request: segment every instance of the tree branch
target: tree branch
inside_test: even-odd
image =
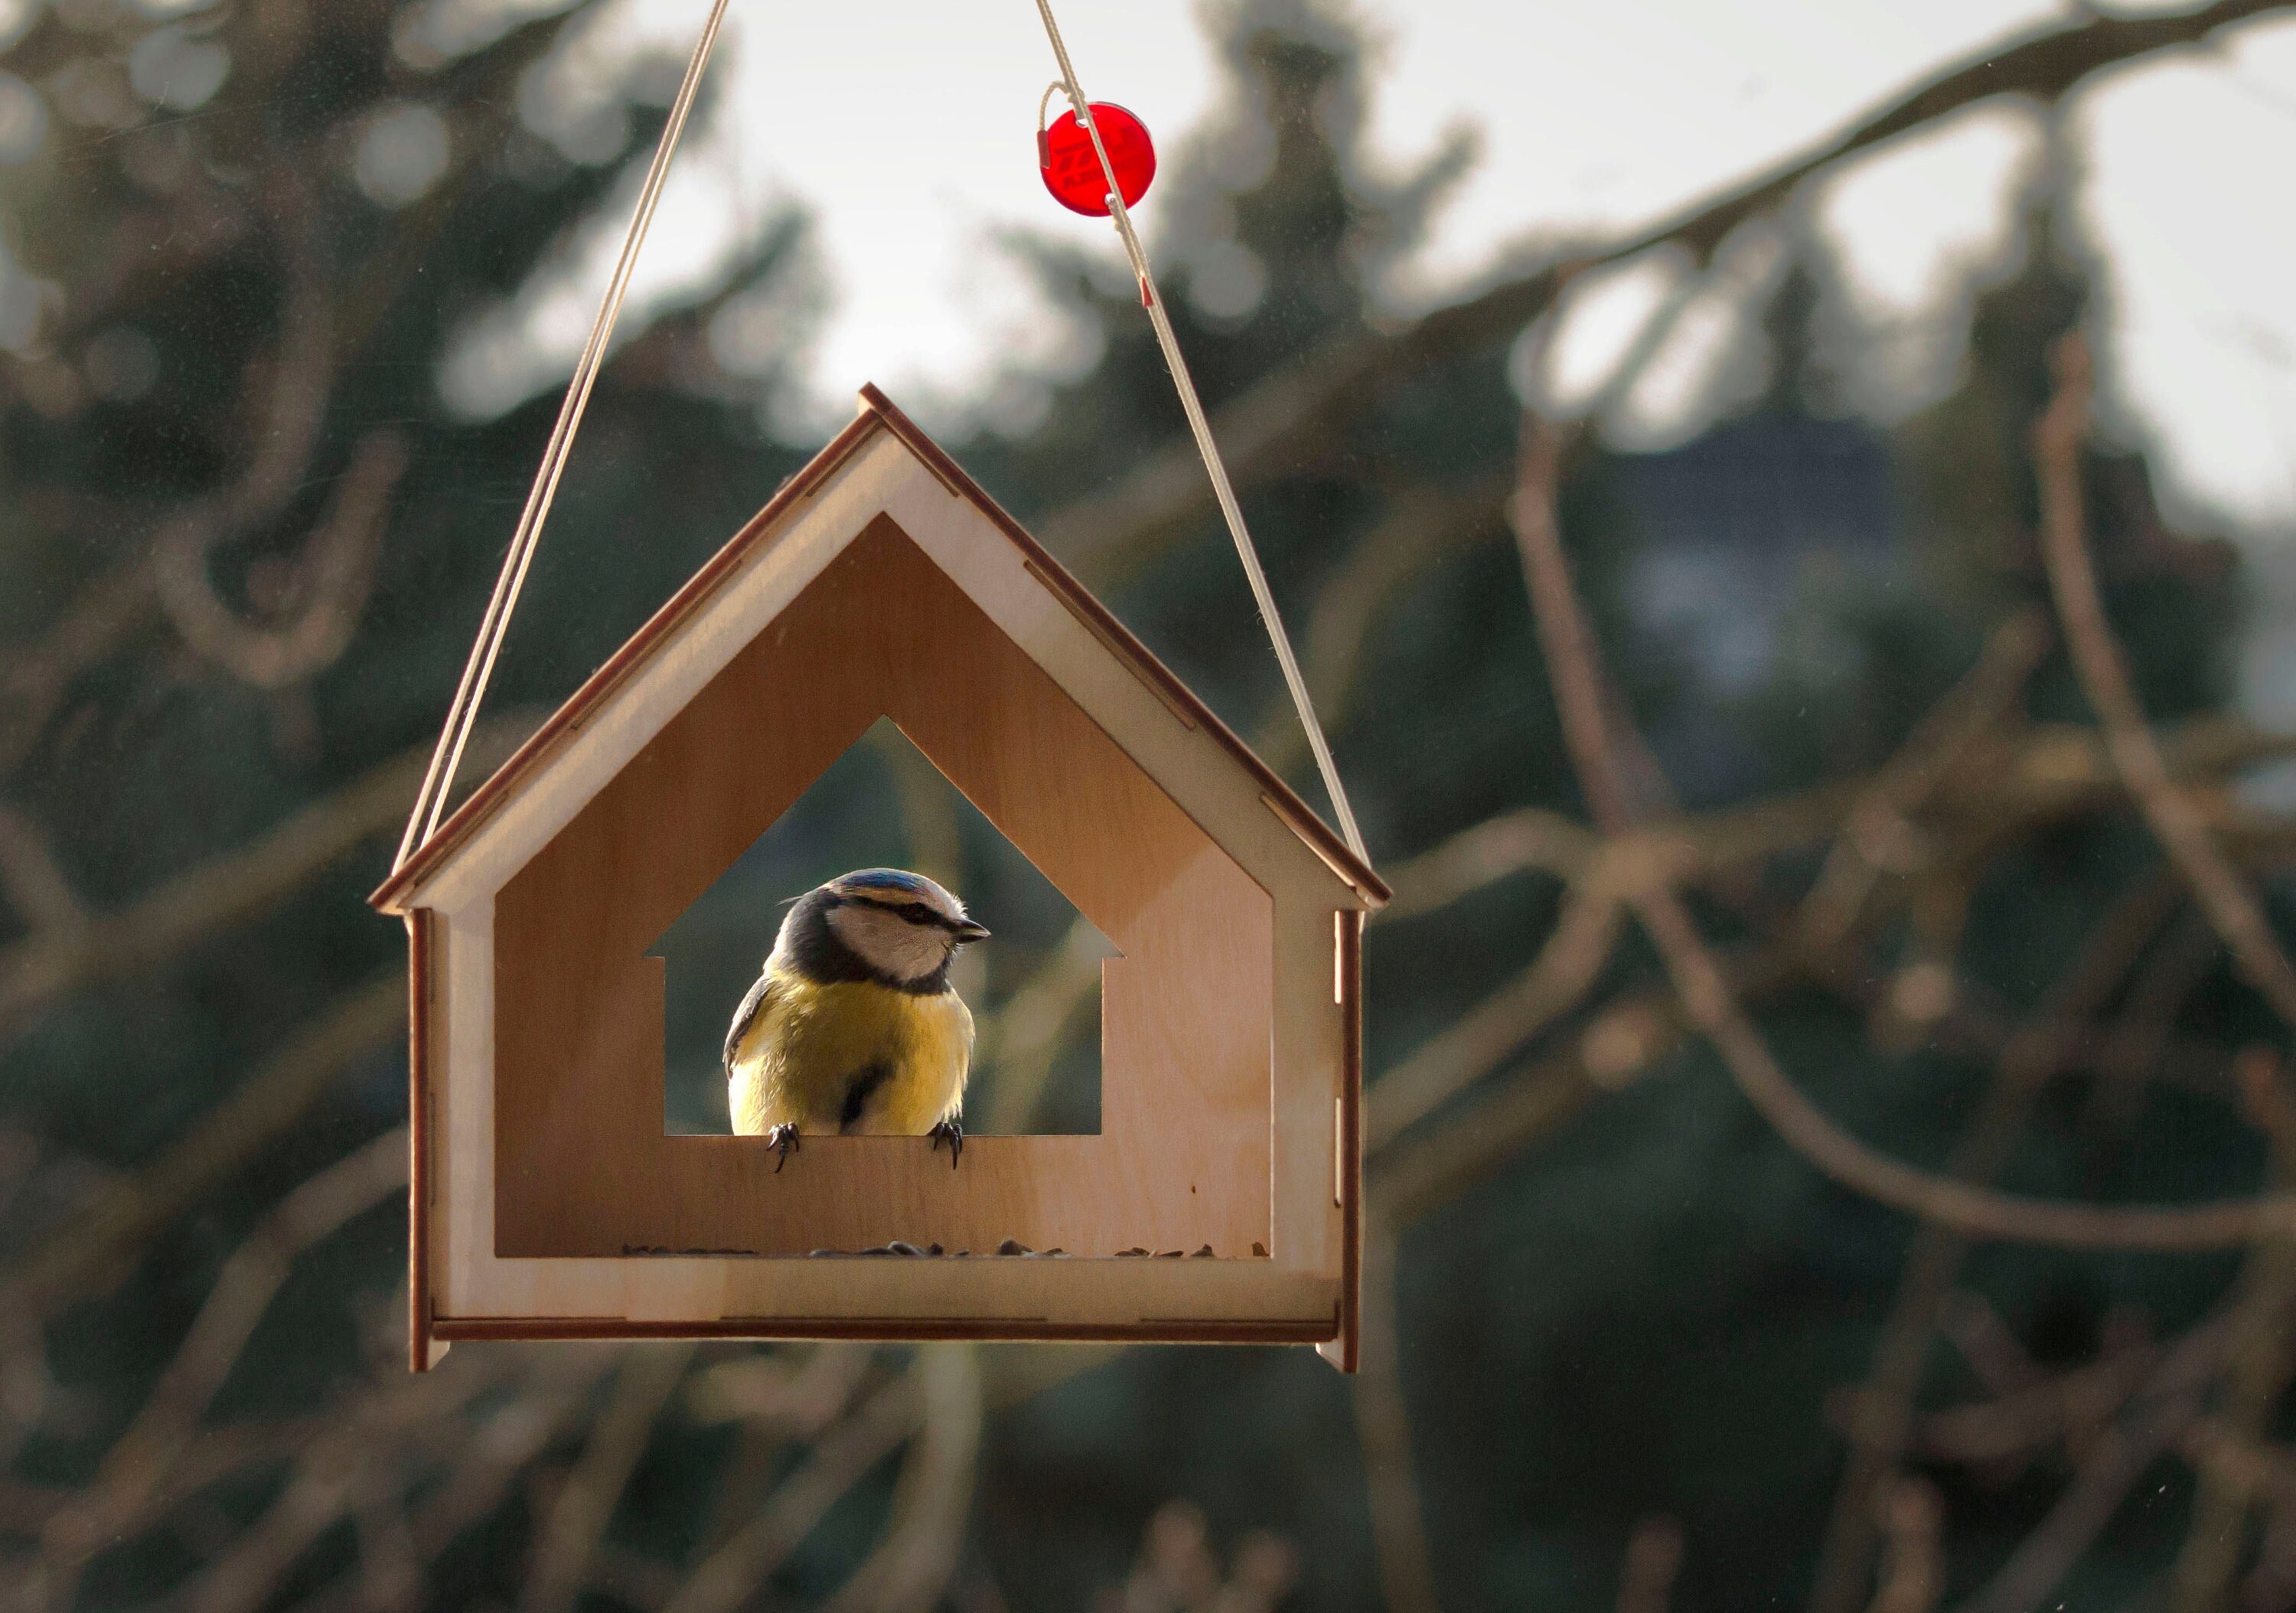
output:
[[[2120,1209],[2025,1197],[1941,1177],[1883,1155],[1833,1124],[1780,1068],[1669,882],[1656,878],[1628,893],[1688,1015],[1721,1058],[1741,1090],[1784,1140],[1837,1183],[1878,1201],[1939,1222],[1965,1236],[2079,1247],[2193,1251],[2245,1243],[2269,1227],[2296,1227],[2296,1197],[2284,1194],[2175,1209]],[[1597,668],[1552,518],[1557,456],[1533,450],[1523,458],[1524,490],[1514,504],[1526,551],[1528,587],[1548,597],[1540,607],[1541,645],[1565,719],[1564,734],[1601,825],[1611,833],[1628,827],[1628,797],[1609,739]],[[1535,450],[1539,436],[1534,425],[1525,440]],[[1546,622],[1578,622],[1549,633]]]
[[[1611,954],[1623,918],[1621,902],[1610,889],[1573,887],[1566,895],[1558,924],[1532,963],[1511,982],[1379,1078],[1365,1093],[1365,1148],[1375,1151],[1485,1074],[1577,1003],[1587,992]]]
[[[983,1384],[978,1346],[969,1342],[943,1342],[921,1346],[916,1370],[920,1382],[921,1421],[895,1486],[890,1518],[881,1541],[827,1605],[829,1613],[931,1613],[955,1569],[973,1500],[983,1417]]]
[[[390,1040],[404,1025],[407,1001],[404,975],[396,970],[346,994],[263,1065],[155,1163],[103,1199],[95,1209],[37,1249],[0,1280],[0,1331],[23,1337],[58,1306],[103,1280],[132,1250],[170,1222],[222,1179],[293,1127],[351,1060]]]
[[[1501,506],[1501,489],[1481,486],[1457,494],[1415,488],[1398,495],[1386,515],[1357,541],[1316,597],[1300,639],[1303,672],[1317,712],[1334,731],[1343,725],[1361,695],[1365,663],[1374,621],[1412,579],[1429,567],[1493,534]],[[1308,760],[1307,738],[1288,700],[1273,704],[1251,740],[1253,749],[1279,774],[1287,774]]]
[[[406,453],[396,432],[379,430],[362,437],[336,490],[329,512],[296,560],[275,621],[249,622],[217,595],[206,572],[211,546],[196,523],[176,523],[161,534],[154,547],[154,574],[160,603],[185,645],[254,687],[276,690],[307,680],[336,661],[355,635],[370,587],[393,490],[406,465]]]
[[[1358,1372],[1352,1385],[1357,1437],[1362,1455],[1374,1555],[1381,1587],[1390,1613],[1439,1613],[1431,1556],[1412,1447],[1408,1411],[1402,1386],[1394,1229],[1382,1214],[1366,1214],[1364,1229]]]
[[[2126,797],[2103,743],[2095,731],[2064,724],[2033,724],[1973,740],[1956,769],[1933,784],[1921,816],[1931,838],[1987,839],[2032,829]],[[1587,828],[1544,808],[1523,808],[1494,816],[1393,867],[1389,876],[1397,896],[1374,920],[1382,925],[1424,916],[1510,876],[1539,872],[1568,882],[1580,876],[1600,840]],[[1636,831],[1666,846],[1683,878],[1711,879],[1841,833],[1849,818],[1886,780],[1879,771],[1733,808],[1698,813]],[[2168,731],[2162,749],[2172,778],[2214,780],[2231,769],[2296,753],[2296,735],[2267,734],[2238,719],[2194,718]]]
[[[46,836],[32,820],[14,807],[0,801],[0,891],[33,930],[75,931],[87,921],[86,912],[55,859]]]
[[[20,1027],[29,1016],[68,993],[95,982],[152,967],[294,893],[315,874],[402,819],[428,759],[428,746],[383,765],[332,795],[304,808],[239,848],[176,876],[115,913],[99,915],[70,930],[42,931],[0,951],[0,1038]],[[486,724],[472,743],[492,760],[505,754],[532,725],[532,715],[513,713]]]
[[[2221,1359],[2230,1329],[2228,1316],[2220,1315],[2192,1330],[2171,1350],[2129,1412],[2099,1437],[2050,1514],[2018,1547],[1987,1584],[1961,1605],[1958,1613],[2032,1613],[2101,1532],[2143,1472],[2201,1413],[2203,1387]]]
[[[1850,1613],[1864,1601],[1881,1532],[1882,1494],[1905,1455],[1932,1337],[1943,1318],[1969,1249],[1966,1239],[1949,1229],[1924,1222],[1909,1251],[1849,1428],[1850,1452],[1821,1542],[1809,1613]],[[1990,1183],[2005,1169],[2043,1082],[2065,1058],[2062,1025],[2084,1023],[2101,1008],[2166,915],[2174,886],[2150,881],[2120,901],[2094,928],[2079,952],[2048,989],[2033,1016],[2002,1047],[1978,1110],[1948,1162],[1948,1174],[1965,1182]]]
[[[2226,1385],[2215,1427],[2218,1437],[2251,1447],[2263,1436],[2291,1377],[2290,1332],[2296,1313],[2296,1240],[2277,1237],[2259,1242],[2248,1255],[2234,1309]],[[2222,1613],[2246,1543],[2248,1518],[2259,1494],[2255,1483],[2234,1465],[2198,1461],[2191,1520],[2174,1571],[2172,1606],[2179,1613]],[[2251,1120],[2270,1144],[2275,1180],[2284,1188],[2296,1185],[2296,1103],[2292,1103],[2285,1069],[2276,1054],[2261,1047],[2246,1049],[2238,1064]]]
[[[75,681],[118,646],[159,617],[158,596],[148,556],[140,553],[82,587],[68,611],[24,651],[12,657],[0,678],[0,776],[13,772],[37,744]]]
[[[2284,0],[2218,0],[2182,14],[2120,17],[2087,12],[2069,26],[2045,28],[1990,45],[1901,91],[1849,125],[1718,197],[1702,199],[1659,223],[1571,254],[1573,269],[1619,261],[1671,240],[1703,259],[1736,226],[1785,198],[1804,178],[1830,163],[1997,95],[2021,94],[2054,101],[2099,69],[2196,41],[2234,22],[2285,9]],[[1241,487],[1281,473],[1305,457],[1308,445],[1409,377],[1513,334],[1551,306],[1565,276],[1550,264],[1420,319],[1396,334],[1367,334],[1345,346],[1324,349],[1269,375],[1217,413],[1212,424],[1233,480]],[[1158,550],[1182,537],[1212,506],[1193,447],[1183,440],[1158,451],[1108,493],[1065,506],[1037,529],[1048,546],[1095,588],[1104,590],[1134,572]]]
[[[1638,1521],[1629,1536],[1623,1556],[1615,1608],[1617,1613],[1669,1613],[1672,1590],[1685,1554],[1685,1540],[1680,1523],[1669,1515],[1653,1515]]]
[[[520,1602],[521,1613],[569,1613],[589,1578],[592,1559],[652,1433],[656,1420],[676,1390],[694,1352],[691,1344],[664,1343],[625,1352],[612,1394],[540,1528]]]
[[[831,1508],[856,1482],[908,1438],[919,1420],[920,1397],[914,1374],[904,1374],[878,1389],[858,1410],[823,1435],[804,1463],[783,1482],[746,1525],[691,1572],[663,1613],[733,1613],[747,1602],[758,1586],[803,1542]]]
[[[134,1421],[107,1453],[92,1489],[48,1523],[41,1576],[50,1609],[69,1607],[80,1568],[94,1552],[122,1532],[167,1479],[195,1435],[200,1421],[298,1256],[406,1182],[409,1164],[406,1132],[401,1128],[386,1133],[291,1190],[226,1262],[198,1316]]]
[[[2252,893],[2214,844],[2199,811],[2174,784],[2141,708],[2123,654],[2106,618],[2086,538],[2079,452],[2087,430],[2092,368],[2085,342],[2077,332],[2062,338],[2052,357],[2057,390],[2033,431],[2033,452],[2041,499],[2040,546],[2075,671],[2103,729],[2108,753],[2138,807],[2233,955],[2242,975],[2290,1026],[2296,1026],[2296,974]]]

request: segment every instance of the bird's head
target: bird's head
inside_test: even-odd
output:
[[[801,897],[784,923],[782,945],[802,959],[826,940],[857,959],[871,973],[890,983],[913,985],[942,979],[951,957],[962,945],[986,939],[990,932],[970,918],[955,895],[930,878],[900,870],[876,868],[848,873]]]

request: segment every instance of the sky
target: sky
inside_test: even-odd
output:
[[[882,0],[846,8],[734,0],[717,62],[723,100],[682,148],[633,288],[635,310],[691,289],[792,201],[808,209],[828,302],[807,353],[794,432],[833,424],[869,380],[931,422],[946,424],[1010,365],[1059,364],[1069,335],[997,243],[1014,226],[1070,241],[1121,264],[1109,226],[1064,213],[1046,196],[1034,169],[1034,119],[1054,64],[1030,0]],[[1402,314],[1467,294],[1546,239],[1617,237],[1792,154],[1932,70],[2072,13],[2045,0],[1624,0],[1501,7],[1481,0],[1354,0],[1374,43],[1371,150],[1393,172],[1406,171],[1461,126],[1476,132],[1479,158],[1388,293]],[[2296,532],[2296,20],[2264,21],[2093,80],[2070,104],[2065,131],[2085,232],[2100,249],[2105,425],[2153,453],[2173,517],[2262,537]],[[2012,261],[2016,198],[2044,149],[2031,109],[1997,101],[1857,158],[1811,195],[1812,225],[1840,250],[1848,276],[1837,312],[1874,334],[1887,363],[1858,383],[1857,401],[1884,416],[1916,406],[1951,384],[1962,312],[1950,300],[1970,266]],[[1170,155],[1207,117],[1220,80],[1198,6],[1063,0],[1059,18],[1087,94],[1133,109]],[[521,299],[473,326],[442,384],[466,410],[487,413],[564,380],[619,243],[619,218],[578,245]],[[1728,397],[1726,378],[1749,339],[1736,309],[1775,270],[1776,244],[1752,241],[1679,311],[1642,382],[1607,418],[1623,445],[1657,447],[1694,432]],[[1579,400],[1679,280],[1680,264],[1660,257],[1585,284],[1523,380],[1552,400]],[[706,8],[701,0],[615,0],[554,65],[562,115],[647,46],[685,53]],[[1138,217],[1153,250],[1159,196],[1152,190]],[[446,28],[456,8],[501,0],[433,0]]]

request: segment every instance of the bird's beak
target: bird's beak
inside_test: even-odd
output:
[[[968,919],[958,923],[954,931],[955,941],[960,944],[975,942],[988,939],[991,934],[986,927]]]

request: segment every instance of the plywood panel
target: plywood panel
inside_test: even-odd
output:
[[[500,893],[495,908],[495,1255],[510,1257],[617,1256],[637,1252],[791,1255],[905,1241],[988,1251],[1006,1237],[1082,1255],[1206,1247],[1232,1258],[1271,1244],[1270,1124],[1274,923],[1270,898],[888,518],[878,518],[664,727]],[[662,1136],[661,966],[644,955],[661,932],[881,714],[890,717],[1125,954],[1107,965],[1103,1008],[1103,1132],[1097,1137],[976,1139],[955,1172],[920,1139],[811,1139],[781,1173],[759,1140]],[[759,915],[761,949],[779,914]]]
[[[1362,1121],[1362,940],[1365,915],[1355,910],[1333,914],[1335,992],[1342,1016],[1343,1049],[1339,1078],[1334,1197],[1342,1222],[1338,1337],[1317,1347],[1325,1357],[1349,1375],[1358,1370],[1363,1222]]]
[[[430,1090],[434,1058],[431,1041],[435,995],[441,974],[435,955],[436,915],[427,909],[407,913],[409,988],[408,1036],[409,1107],[408,1272],[410,1369],[420,1373],[430,1366],[432,1299],[430,1268],[430,1197],[433,1177]]]

